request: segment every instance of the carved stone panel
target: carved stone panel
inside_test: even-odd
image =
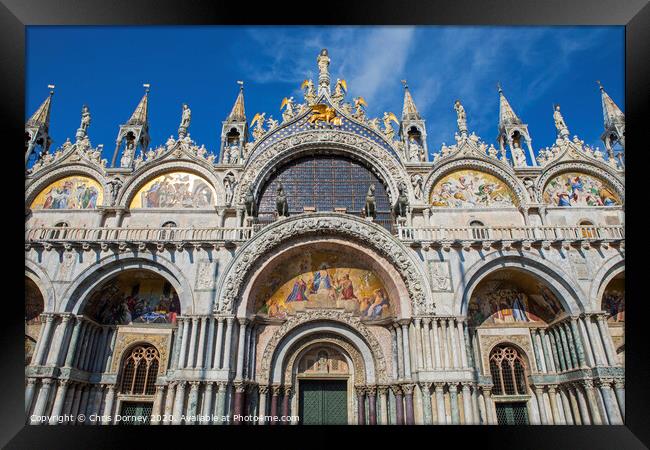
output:
[[[569,259],[574,272],[578,280],[587,280],[591,279],[590,270],[585,258],[581,254],[574,250],[569,251]]]
[[[428,271],[430,277],[432,290],[434,292],[453,292],[453,286],[450,265],[449,261],[427,261]]]
[[[218,263],[207,259],[202,259],[197,262],[197,267],[195,288],[198,290],[210,290],[214,289],[217,272]]]

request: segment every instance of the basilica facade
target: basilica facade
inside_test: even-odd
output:
[[[92,146],[91,108],[84,106],[75,139],[50,149],[49,120],[53,91],[26,124],[25,337],[25,415],[29,423],[105,425],[139,420],[150,424],[267,424],[621,424],[624,419],[624,115],[601,86],[604,152],[571,135],[559,106],[548,113],[558,132],[553,146],[534,152],[528,128],[499,87],[495,100],[500,102],[496,142],[488,144],[468,128],[467,113],[459,100],[448,108],[458,118],[454,144],[431,149],[425,122],[405,81],[402,113],[367,118],[364,98],[349,96],[346,80],[331,77],[327,49],[317,56],[318,79],[302,82],[303,99],[284,98],[278,120],[264,114],[246,115],[242,81],[231,112],[222,123],[220,150],[212,152],[191,139],[191,106],[183,104],[180,127],[164,145],[150,148],[148,113],[150,97],[149,86],[129,119],[120,126],[111,162],[102,158],[102,145]]]

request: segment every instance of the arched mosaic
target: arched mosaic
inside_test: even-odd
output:
[[[551,179],[546,185],[543,192],[543,199],[545,203],[560,207],[583,206],[612,206],[621,204],[621,200],[614,190],[609,184],[598,178],[584,173],[574,172],[565,172]]]
[[[366,320],[379,319],[394,316],[394,310],[388,298],[387,291],[378,275],[372,270],[351,255],[333,251],[314,250],[306,252],[281,264],[274,270],[270,271],[260,283],[261,289],[256,293],[255,308],[258,314],[273,318],[284,319],[288,316],[306,308],[342,308]]]
[[[484,172],[468,169],[463,169],[448,174],[437,181],[431,192],[430,201],[431,205],[435,207],[464,208],[489,207],[516,207],[516,196],[512,191],[503,181],[492,175]]]
[[[522,271],[508,270],[499,270],[482,280],[472,294],[468,310],[470,324],[474,326],[486,325],[490,326],[519,325],[536,322],[548,323],[552,322],[562,315],[564,311],[562,305],[549,287],[535,277]]]
[[[624,274],[622,273],[612,279],[607,286],[603,294],[602,305],[602,309],[607,312],[609,322],[625,322],[625,281]]]
[[[146,182],[133,197],[130,204],[130,209],[143,208],[209,208],[215,204],[216,196],[214,190],[206,180],[194,173],[179,171],[174,171],[162,174]]]
[[[83,313],[99,323],[127,325],[133,323],[176,323],[176,317],[181,311],[179,298],[173,287],[162,277],[154,273],[147,271],[130,270],[122,273],[108,280],[92,293]]]
[[[53,182],[39,193],[31,204],[31,209],[94,209],[97,205],[101,205],[103,201],[103,190],[100,184],[95,180],[89,177],[76,175],[59,179]]]

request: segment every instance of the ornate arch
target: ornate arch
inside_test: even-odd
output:
[[[412,305],[411,310],[418,314],[433,313],[434,305],[426,275],[412,258],[408,249],[381,226],[351,215],[327,212],[323,213],[304,214],[277,221],[266,227],[243,245],[224,271],[224,282],[220,284],[217,296],[216,312],[231,313],[237,308],[242,293],[249,280],[255,262],[263,259],[288,240],[307,235],[327,235],[340,236],[353,239],[376,251],[390,262],[400,275],[411,297]]]
[[[143,185],[152,179],[167,172],[176,171],[181,171],[193,173],[202,177],[212,186],[217,196],[215,206],[225,201],[225,189],[221,179],[216,176],[216,173],[207,166],[191,160],[173,160],[171,161],[161,162],[153,166],[145,166],[134,172],[134,173],[119,192],[116,204],[128,208],[133,197]]]
[[[575,315],[584,312],[586,303],[584,292],[574,280],[558,266],[548,260],[528,252],[524,254],[516,253],[504,254],[500,252],[493,252],[474,264],[466,270],[464,278],[458,281],[455,288],[456,293],[453,306],[454,314],[466,316],[469,303],[474,290],[483,279],[499,269],[512,268],[523,270],[545,282],[554,293],[568,314]]]
[[[617,254],[605,261],[594,276],[592,284],[589,293],[590,304],[595,311],[601,311],[602,298],[605,290],[611,280],[618,275],[625,272],[625,260],[623,255]]]
[[[25,276],[31,279],[39,289],[44,300],[44,312],[54,312],[56,309],[56,292],[46,270],[36,263],[26,258],[25,261]]]
[[[149,270],[158,274],[167,280],[175,290],[181,304],[181,310],[183,314],[192,314],[195,308],[195,304],[192,287],[180,268],[167,259],[159,255],[154,256],[146,253],[140,254],[132,252],[125,252],[121,254],[114,254],[106,257],[88,267],[75,278],[63,294],[62,298],[67,300],[58,308],[63,312],[72,312],[76,314],[80,314],[93,291],[105,281],[122,272],[133,269]]]
[[[439,180],[446,175],[458,170],[471,169],[487,173],[496,177],[507,185],[515,195],[520,206],[529,201],[528,196],[524,187],[521,183],[513,174],[491,161],[478,158],[465,156],[465,157],[448,161],[443,163],[429,174],[424,184],[424,197],[428,203],[434,187]]]
[[[365,378],[368,383],[388,383],[388,373],[383,352],[377,339],[359,319],[350,313],[334,310],[314,310],[306,312],[302,312],[292,316],[275,331],[270,339],[266,344],[261,360],[260,383],[279,384],[287,356],[297,343],[311,335],[322,333],[336,334],[346,341],[350,342],[363,357],[365,371]]]
[[[67,164],[48,170],[39,171],[38,175],[30,183],[26,190],[25,197],[25,203],[28,208],[40,192],[52,183],[62,178],[70,176],[79,175],[86,176],[96,181],[102,186],[104,203],[110,199],[110,193],[104,175],[91,167],[79,164]]]
[[[150,345],[158,351],[160,362],[158,372],[158,376],[164,375],[167,365],[169,355],[162,339],[167,337],[163,335],[152,335],[148,337],[140,334],[132,333],[124,333],[119,335],[118,340],[115,345],[115,354],[120,356],[112,359],[110,373],[114,373],[119,377],[125,357],[133,348],[139,345]],[[155,337],[159,339],[151,339]]]
[[[377,171],[380,177],[388,185],[391,204],[395,201],[399,185],[403,184],[409,193],[409,198],[413,201],[412,188],[407,173],[398,159],[372,140],[353,133],[331,129],[319,129],[294,134],[279,140],[268,146],[262,153],[247,164],[240,178],[234,198],[238,199],[239,203],[243,203],[246,194],[250,186],[258,193],[264,181],[274,168],[302,155],[312,153],[317,150],[326,153],[338,153],[361,161]]]
[[[608,166],[596,166],[592,164],[584,162],[570,162],[558,162],[547,167],[542,174],[537,180],[536,185],[536,190],[539,194],[541,202],[543,199],[543,193],[546,186],[551,179],[563,173],[572,171],[585,173],[606,181],[613,187],[623,204],[625,203],[625,189],[622,181]]]

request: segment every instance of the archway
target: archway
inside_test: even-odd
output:
[[[34,281],[30,277],[25,277],[25,365],[29,364],[34,354],[41,327],[40,318],[41,313],[43,313],[45,304],[43,296],[40,290]]]
[[[622,271],[609,280],[603,292],[601,303],[601,309],[607,313],[607,321],[619,364],[624,367],[625,359],[625,273]]]

